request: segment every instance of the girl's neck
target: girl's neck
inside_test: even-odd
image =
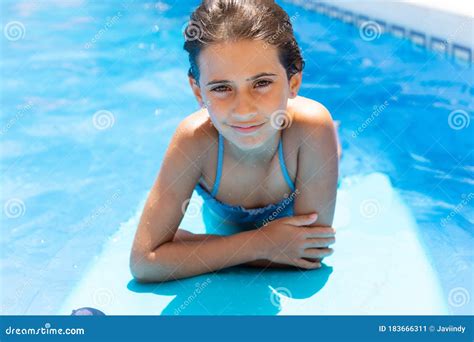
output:
[[[270,163],[273,158],[277,152],[279,142],[281,138],[282,131],[278,130],[273,136],[261,146],[254,149],[248,150],[242,150],[236,145],[231,142],[224,139],[225,150],[227,149],[233,158],[241,163],[255,164]]]

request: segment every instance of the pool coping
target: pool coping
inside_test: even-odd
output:
[[[474,18],[457,12],[446,11],[426,3],[417,2],[387,1],[374,0],[368,1],[340,0],[331,2],[315,0],[283,0],[283,2],[299,6],[307,10],[313,11],[358,27],[361,31],[361,38],[366,30],[367,34],[367,41],[373,40],[373,35],[378,36],[387,33],[401,39],[409,39],[415,46],[430,49],[442,55],[471,65],[474,60]]]

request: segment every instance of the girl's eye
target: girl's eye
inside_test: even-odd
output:
[[[265,87],[272,83],[271,81],[267,80],[261,80],[259,81],[254,85],[258,88]]]
[[[221,92],[225,92],[231,89],[227,86],[222,85],[211,89],[211,91],[221,93]]]

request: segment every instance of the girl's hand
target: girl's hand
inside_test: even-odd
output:
[[[287,264],[307,269],[313,269],[321,267],[320,261],[333,253],[333,249],[327,247],[335,242],[335,230],[330,227],[305,227],[317,220],[317,214],[310,215],[302,215],[278,219],[259,229],[262,243],[262,259],[266,259],[274,262]]]

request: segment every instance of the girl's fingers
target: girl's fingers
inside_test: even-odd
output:
[[[318,215],[315,213],[307,215],[300,215],[286,218],[286,222],[284,223],[290,224],[296,226],[301,226],[308,225],[316,221]]]
[[[306,228],[305,229],[305,235],[307,239],[316,238],[331,238],[335,236],[335,229],[330,227],[308,227]]]
[[[294,260],[295,266],[300,267],[306,269],[316,269],[321,267],[321,263],[318,261],[312,262],[314,261],[310,261],[303,259],[299,258],[301,259],[296,259],[295,262]]]
[[[329,248],[309,248],[304,250],[302,257],[315,259],[316,258],[323,259],[321,258],[327,257],[333,254],[333,249]]]
[[[335,238],[333,237],[331,238],[314,238],[306,239],[304,246],[305,249],[310,248],[318,248],[327,247],[330,245],[335,243]]]

